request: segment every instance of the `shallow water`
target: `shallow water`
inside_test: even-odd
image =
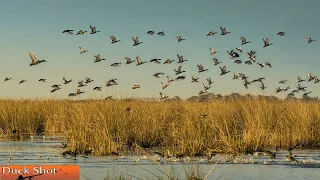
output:
[[[102,179],[109,176],[118,176],[121,174],[125,176],[129,176],[133,179],[156,179],[156,176],[160,176],[166,179],[165,175],[161,170],[159,166],[147,157],[143,155],[135,156],[128,156],[117,158],[112,156],[104,157],[79,157],[75,160],[71,158],[64,158],[59,155],[60,150],[61,141],[57,140],[52,140],[35,139],[28,141],[6,141],[0,142],[0,165],[17,164],[27,164],[31,165],[38,164],[71,164],[80,166],[81,179]],[[207,173],[213,166],[215,162],[219,161],[217,165],[207,179],[218,179],[222,180],[233,179],[245,180],[252,179],[256,180],[273,179],[289,180],[296,179],[320,179],[320,150],[293,150],[294,154],[299,162],[289,162],[286,158],[287,151],[280,151],[272,163],[268,156],[259,156],[249,155],[233,158],[230,156],[217,154],[209,164],[207,158],[203,157],[198,157],[190,158],[190,162],[181,161],[175,162],[160,161],[161,165],[170,172],[174,169],[176,175],[183,179],[186,177],[186,172],[190,172],[190,169],[199,167],[201,173]],[[8,160],[10,153],[18,149],[9,163]]]

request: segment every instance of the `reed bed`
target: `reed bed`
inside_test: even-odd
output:
[[[4,138],[10,138],[26,134],[62,134],[66,137],[69,149],[77,149],[80,153],[91,149],[94,155],[108,155],[112,152],[120,152],[125,149],[132,148],[136,145],[146,148],[161,147],[175,154],[194,155],[204,155],[209,152],[242,153],[248,153],[261,150],[280,148],[288,148],[298,146],[304,148],[320,148],[320,103],[316,101],[293,100],[247,99],[222,100],[216,99],[206,102],[175,101],[161,102],[147,102],[139,100],[89,100],[81,101],[59,100],[0,100],[0,136]]]

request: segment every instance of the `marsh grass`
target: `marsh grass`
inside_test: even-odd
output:
[[[297,146],[304,148],[320,147],[320,103],[316,101],[290,100],[249,99],[222,100],[216,99],[206,102],[173,101],[169,102],[146,102],[138,100],[127,101],[123,100],[113,100],[109,101],[101,100],[72,101],[68,100],[0,100],[0,135],[4,138],[12,138],[18,135],[39,134],[61,134],[66,137],[69,149],[76,149],[81,153],[91,148],[94,155],[108,155],[112,152],[120,152],[128,149],[135,148],[135,144],[145,148],[160,147],[175,154],[192,155],[204,155],[211,152],[240,153],[249,153],[260,150],[278,148],[287,148]],[[203,118],[203,114],[208,115]],[[16,135],[12,132],[16,130]]]

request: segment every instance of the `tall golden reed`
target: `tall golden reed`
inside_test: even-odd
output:
[[[277,146],[281,148],[289,148],[297,145],[306,148],[320,147],[320,103],[315,101],[291,100],[250,99],[214,100],[207,102],[174,101],[168,102],[147,102],[136,100],[129,101],[123,100],[94,100],[80,101],[58,100],[0,100],[0,135],[5,138],[13,137],[13,129],[19,134],[26,135],[35,133],[56,134],[63,134],[67,138],[69,147],[73,149],[77,148],[81,153],[87,149],[92,149],[95,155],[107,155],[113,151],[117,151],[132,147],[136,144],[142,147],[161,147],[175,153],[181,153],[187,155],[202,154],[208,152],[251,152],[259,150],[273,149]],[[203,117],[200,115],[208,115]]]

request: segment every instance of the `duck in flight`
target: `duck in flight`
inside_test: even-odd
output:
[[[88,31],[79,30],[76,35],[82,35],[86,33]]]
[[[94,63],[99,62],[103,60],[106,60],[101,58],[100,59],[100,54],[96,55],[94,57],[94,60],[95,58]]]
[[[223,69],[220,65],[221,74],[219,75],[224,75],[230,72],[231,71],[227,71],[226,69],[226,66],[223,67]]]
[[[176,38],[178,42],[179,43],[184,40],[186,40],[180,37],[182,36],[176,36]]]
[[[11,78],[7,77],[3,80],[6,81],[8,81],[12,79],[13,78],[9,77]]]
[[[136,46],[143,43],[144,42],[140,42],[139,39],[139,37],[138,36],[135,38],[132,37],[132,39],[134,42],[133,46]]]
[[[91,32],[89,33],[92,34],[97,34],[95,33],[99,32],[101,31],[97,31],[96,28],[96,27],[90,25]]]
[[[147,63],[147,61],[145,61],[143,62],[139,56],[136,57],[137,63],[137,65],[135,66],[141,65]]]
[[[61,33],[66,34],[73,35],[73,31],[75,30],[71,30],[67,29],[69,30],[65,30]]]
[[[113,44],[121,41],[122,40],[117,40],[115,36],[111,35],[113,36],[109,36],[111,40],[111,44]]]
[[[220,25],[221,35],[226,35],[230,33],[232,32],[228,32],[227,33],[226,28],[222,28]]]
[[[126,59],[126,64],[130,64],[136,60],[130,60],[132,59],[128,57],[124,57],[125,61]]]
[[[29,52],[29,56],[30,56],[32,62],[31,62],[30,66],[35,65],[36,65],[43,62],[48,62],[45,60],[37,60],[37,59],[34,54],[33,52]]]
[[[245,37],[240,37],[241,43],[241,45],[247,44],[252,42],[251,41],[247,41]]]
[[[64,78],[63,76],[64,84],[68,84],[68,83],[72,82],[72,79],[68,80],[66,80],[65,76]]]
[[[264,39],[262,37],[263,43],[264,41],[264,46],[262,47],[267,47],[273,44],[274,43],[270,43],[268,38]]]
[[[216,32],[211,31],[209,32],[208,32],[206,36],[213,36],[218,33]]]
[[[147,34],[152,35],[154,35],[155,31],[153,30],[151,30],[147,32]]]
[[[308,45],[309,44],[314,41],[316,40],[312,40],[311,37],[307,37],[306,40],[308,41]]]
[[[88,51],[84,49],[85,48],[79,47],[80,51],[80,54],[82,54],[86,52]]]
[[[46,82],[46,79],[40,78],[42,79],[37,80],[40,82]]]

